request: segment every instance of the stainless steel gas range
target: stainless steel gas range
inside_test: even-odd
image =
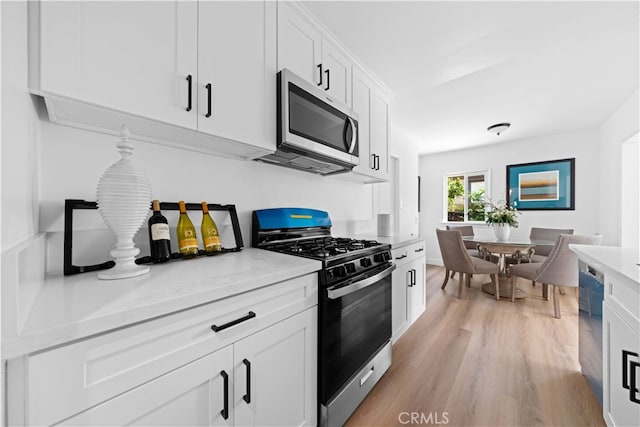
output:
[[[302,256],[322,261],[322,268],[319,272],[318,384],[319,426],[339,426],[345,422],[381,377],[391,364],[391,274],[395,267],[391,260],[390,246],[371,240],[359,240],[347,238],[336,238],[331,236],[331,221],[327,212],[318,210],[297,208],[283,208],[253,211],[252,246],[296,256]]]

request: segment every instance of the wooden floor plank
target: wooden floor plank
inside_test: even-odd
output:
[[[542,298],[542,286],[532,286],[530,281],[519,280],[518,284],[529,296],[513,303],[506,299],[499,301],[481,291],[480,286],[488,280],[488,276],[480,275],[472,278],[471,288],[463,288],[463,300],[457,299],[457,281],[451,279],[445,290],[440,289],[445,272],[442,267],[427,266],[427,310],[394,345],[392,366],[347,422],[348,427],[358,426],[425,425],[436,424],[458,426],[604,426],[601,408],[580,371],[578,356],[578,309],[576,294],[570,289],[560,297],[561,319],[553,318],[553,303]]]

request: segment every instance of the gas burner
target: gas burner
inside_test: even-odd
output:
[[[358,250],[367,247],[365,243],[361,241],[353,241],[349,243],[349,248],[353,250]]]
[[[320,257],[325,258],[329,257],[331,255],[330,251],[324,248],[318,248],[311,250],[311,252],[310,252],[312,255]]]

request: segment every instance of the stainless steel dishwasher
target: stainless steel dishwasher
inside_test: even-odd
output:
[[[602,338],[602,315],[604,295],[604,275],[594,267],[579,260],[579,357],[582,373],[586,378],[593,392],[602,406],[603,399],[603,386],[602,359],[603,355]]]

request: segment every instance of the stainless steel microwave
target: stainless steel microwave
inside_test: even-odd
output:
[[[358,145],[358,115],[346,105],[331,98],[327,93],[288,70],[284,69],[277,74],[278,101],[277,110],[277,152],[259,159],[285,166],[324,175],[347,172],[359,164]]]

